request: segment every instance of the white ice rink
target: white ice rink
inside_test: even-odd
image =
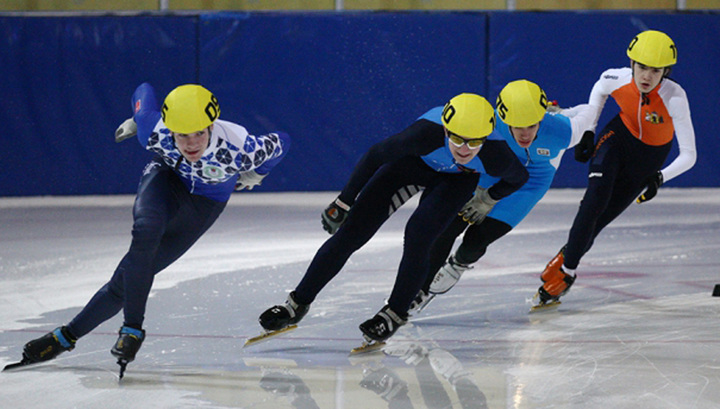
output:
[[[299,281],[312,256],[328,236],[320,226],[320,212],[335,194],[237,194],[214,227],[178,262],[157,276],[146,314],[147,339],[122,381],[117,380],[118,367],[109,352],[122,319],[119,315],[79,341],[74,350],[49,363],[25,370],[0,373],[0,408],[257,408],[414,409],[464,408],[646,408],[659,409],[720,408],[720,297],[711,297],[714,284],[720,283],[720,189],[662,189],[653,202],[633,206],[603,232],[580,265],[577,282],[556,312],[528,314],[528,300],[540,285],[539,272],[565,241],[583,191],[554,189],[513,232],[491,246],[488,252],[451,292],[436,298],[412,323],[400,329],[383,352],[350,359],[347,352],[362,341],[357,325],[374,314],[390,292],[401,251],[403,227],[413,203],[400,210],[321,293],[299,328],[284,337],[243,349],[245,338],[259,334],[258,315],[273,304],[281,303]],[[20,359],[23,343],[69,321],[108,278],[129,246],[132,197],[1,198],[0,202],[0,366]]]

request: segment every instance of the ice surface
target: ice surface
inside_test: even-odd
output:
[[[720,281],[720,189],[663,189],[652,202],[633,206],[603,232],[581,263],[576,284],[556,312],[528,314],[528,301],[539,285],[539,272],[565,241],[583,191],[554,189],[513,232],[491,246],[487,253],[451,292],[440,296],[391,339],[383,353],[349,358],[347,353],[362,342],[357,325],[374,314],[389,294],[402,248],[402,232],[413,203],[400,210],[323,291],[298,329],[283,337],[243,349],[244,340],[261,332],[256,318],[266,308],[282,301],[299,280],[313,255],[327,237],[320,225],[320,211],[335,197],[334,193],[236,194],[216,225],[183,258],[157,276],[146,317],[147,340],[121,382],[117,378],[118,368],[109,352],[122,320],[116,316],[79,341],[76,349],[47,364],[16,372],[0,374],[0,408],[426,408],[720,408],[720,297],[711,297],[713,286]],[[129,246],[132,196],[56,198],[1,198],[0,204],[0,366],[20,358],[23,343],[69,321],[108,278]]]

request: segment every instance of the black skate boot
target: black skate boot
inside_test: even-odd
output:
[[[388,339],[397,331],[400,326],[404,325],[407,321],[407,316],[402,317],[394,311],[386,304],[374,317],[362,323],[359,327],[368,342],[382,342]]]
[[[295,301],[294,291],[289,294],[285,304],[274,306],[262,313],[259,318],[260,325],[267,331],[277,331],[299,322],[308,312],[310,304],[300,304]]]
[[[36,363],[51,360],[55,358],[62,353],[73,349],[77,338],[71,335],[67,327],[56,327],[56,329],[39,338],[26,343],[23,350],[23,361],[27,363]]]
[[[120,378],[123,377],[127,364],[133,361],[143,342],[145,337],[145,331],[143,330],[126,326],[122,326],[119,331],[119,337],[115,344],[111,350],[111,354],[119,359],[117,362],[120,366]]]

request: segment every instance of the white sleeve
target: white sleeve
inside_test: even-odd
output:
[[[595,131],[601,113],[608,98],[614,90],[620,86],[629,74],[631,78],[631,72],[629,68],[622,68],[618,69],[609,69],[603,72],[598,80],[594,85],[589,96],[588,104],[595,109],[595,116],[590,126],[589,130]]]
[[[599,116],[597,108],[588,104],[582,104],[574,107],[562,110],[560,114],[570,118],[570,122],[572,131],[570,144],[567,147],[573,147],[579,143],[585,131],[593,129],[593,125]]]
[[[220,126],[224,132],[223,136],[226,140],[234,145],[242,148],[249,134],[247,130],[242,126],[235,123],[217,119],[214,126]]]
[[[679,147],[679,154],[666,168],[662,169],[663,179],[666,182],[683,173],[693,167],[696,161],[696,156],[695,135],[690,112],[689,104],[684,90],[680,89],[674,96],[670,98],[668,105],[668,111],[672,118]]]

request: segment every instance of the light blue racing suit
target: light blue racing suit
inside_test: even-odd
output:
[[[492,135],[504,140],[529,172],[529,179],[521,188],[498,202],[481,223],[470,225],[459,215],[435,242],[431,251],[431,273],[422,288],[427,291],[434,276],[448,258],[455,240],[464,231],[463,241],[454,256],[456,261],[469,266],[484,255],[489,244],[508,233],[523,220],[546,193],[550,187],[565,150],[576,145],[581,139],[584,132],[591,127],[594,117],[594,112],[589,105],[579,105],[556,114],[546,113],[539,126],[536,138],[528,148],[522,148],[511,134],[509,126],[496,115],[498,125]],[[497,178],[482,173],[477,186],[486,188],[496,183]]]

